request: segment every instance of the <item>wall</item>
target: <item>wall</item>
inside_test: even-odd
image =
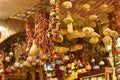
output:
[[[10,36],[15,34],[21,32],[25,31],[25,21],[13,19],[7,19],[5,20],[1,20],[0,23],[0,30],[1,34],[0,39],[0,43],[6,39]]]

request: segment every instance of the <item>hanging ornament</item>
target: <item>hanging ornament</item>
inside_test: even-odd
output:
[[[10,73],[11,72],[12,72],[11,68],[8,66],[5,70],[5,71]]]
[[[85,65],[85,69],[89,71],[90,70],[92,69],[91,65],[89,63]]]
[[[11,57],[15,54],[13,52],[9,52],[9,56]]]
[[[93,55],[94,51],[95,53],[94,46],[93,44],[93,48],[92,57],[91,62],[94,63],[95,62],[95,58],[94,60]]]
[[[31,67],[31,66],[30,62],[26,61],[25,60],[22,64],[24,65],[22,66],[30,67]]]
[[[35,42],[35,40],[33,40],[32,45],[29,52],[28,53],[29,56],[38,56],[39,50]]]
[[[57,59],[56,62],[56,64],[62,64],[63,63],[62,59]]]
[[[12,65],[11,67],[10,65],[11,70],[16,70],[16,68]]]
[[[46,63],[42,60],[40,60],[39,64],[42,65],[44,65]]]
[[[105,63],[102,59],[99,63],[100,67],[101,66],[105,65]]]
[[[53,64],[49,63],[48,64],[44,64],[44,70],[47,71],[53,71],[54,69],[54,68]]]
[[[34,61],[33,60],[33,57],[32,56],[28,56],[26,60],[30,62]]]
[[[56,53],[55,52],[52,56],[53,59],[56,59],[60,58],[58,54]]]
[[[70,60],[70,57],[68,55],[64,55],[63,60],[66,61]]]
[[[70,64],[69,62],[67,65],[67,68],[71,68],[72,66],[71,62]]]
[[[20,64],[20,68],[23,68],[24,67],[23,64]]]
[[[63,66],[59,66],[59,68],[61,71],[65,71],[66,70],[66,66],[62,65]]]
[[[36,64],[35,60],[34,62],[33,60],[31,63],[32,66],[35,66]]]
[[[19,68],[21,64],[19,62],[15,62],[14,65],[14,67],[18,68],[18,66]]]
[[[72,70],[68,70],[68,73],[72,73]]]
[[[12,50],[12,46],[11,44],[10,53],[9,51],[9,55],[11,58],[14,54],[14,52]]]
[[[95,65],[94,64],[93,69],[98,70],[96,69],[100,69],[100,66],[99,65]]]
[[[79,59],[78,61],[78,65],[81,67],[83,67],[83,65]]]
[[[11,58],[8,56],[6,56],[5,59],[6,62],[10,62]]]
[[[40,59],[36,59],[36,63],[39,63],[40,61]]]
[[[92,57],[91,62],[94,63],[95,61],[94,57],[93,59]]]
[[[75,65],[76,65],[73,61],[72,64],[71,69],[74,70],[75,69]]]

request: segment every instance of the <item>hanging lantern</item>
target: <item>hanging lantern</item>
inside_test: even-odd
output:
[[[39,63],[40,65],[44,65],[46,63],[42,60],[40,60]]]
[[[36,59],[36,63],[39,63],[40,61],[40,59]]]
[[[68,70],[68,73],[72,73],[72,70]]]
[[[100,67],[101,66],[105,65],[105,63],[102,59],[99,63]]]
[[[33,61],[33,57],[29,56],[27,57],[27,61],[32,62]]]
[[[11,68],[9,67],[8,67],[4,70],[7,72],[12,72]]]
[[[4,72],[4,69],[0,69],[0,73]]]
[[[59,68],[61,71],[65,71],[66,70],[66,66],[62,65],[63,66],[59,66]]]
[[[95,61],[94,57],[93,59],[92,57],[91,62],[94,63]]]
[[[35,60],[34,62],[33,60],[31,63],[32,66],[35,66],[36,64]]]
[[[67,68],[71,68],[72,66],[72,64],[70,62],[68,65],[67,63]]]
[[[23,64],[20,64],[20,68],[23,68],[24,67]]]
[[[44,70],[47,71],[53,71],[54,69],[54,68],[53,64],[49,63],[48,64],[44,64]]]
[[[100,66],[99,65],[95,65],[94,64],[93,69],[98,70],[96,69],[100,69]]]
[[[13,52],[9,52],[9,56],[11,57],[15,54]]]
[[[6,62],[10,62],[11,58],[8,56],[6,56],[5,59]]]
[[[10,66],[11,70],[15,70],[17,69],[13,66]]]
[[[14,67],[17,67],[15,68],[20,67],[20,63],[19,62],[15,62],[14,65]]]
[[[92,68],[90,64],[86,64],[85,69],[87,70],[91,70]]]
[[[52,58],[55,59],[56,59],[60,58],[58,54],[56,53],[54,54],[53,54]]]
[[[63,63],[62,59],[57,59],[56,62],[56,64],[62,64]]]
[[[31,67],[31,65],[28,61],[24,61],[23,64],[24,65],[22,66]]]
[[[72,67],[71,68],[73,71],[76,67],[75,64],[76,66],[75,62],[72,62]]]
[[[70,57],[68,55],[64,55],[63,60],[66,61],[70,60]]]

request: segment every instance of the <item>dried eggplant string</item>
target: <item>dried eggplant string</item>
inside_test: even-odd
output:
[[[38,48],[40,48],[43,52],[44,54],[51,55],[53,52],[53,48],[54,50],[53,44],[51,38],[50,38],[47,36],[49,23],[48,18],[49,20],[49,14],[48,13],[43,11],[42,9],[40,12],[39,10],[39,13],[35,20],[35,31],[34,36],[35,42]]]
[[[34,32],[34,24],[35,26],[34,20],[32,16],[29,16],[26,21],[26,37],[27,45],[26,52],[30,52],[29,51],[32,45]]]

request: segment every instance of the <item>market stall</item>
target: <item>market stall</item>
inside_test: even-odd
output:
[[[1,32],[0,53],[0,69],[2,76],[3,80],[60,80],[119,80],[119,46],[117,42],[119,37],[120,29],[119,24],[120,20],[119,9],[120,5],[118,0],[99,0],[101,1],[93,0],[52,0],[48,1],[46,0],[42,1],[38,1],[28,8],[19,11],[13,15],[9,16],[9,19],[1,20],[0,24],[4,27],[9,27],[9,31],[7,31],[9,35],[5,36],[5,31]],[[2,29],[0,25],[0,30]]]

